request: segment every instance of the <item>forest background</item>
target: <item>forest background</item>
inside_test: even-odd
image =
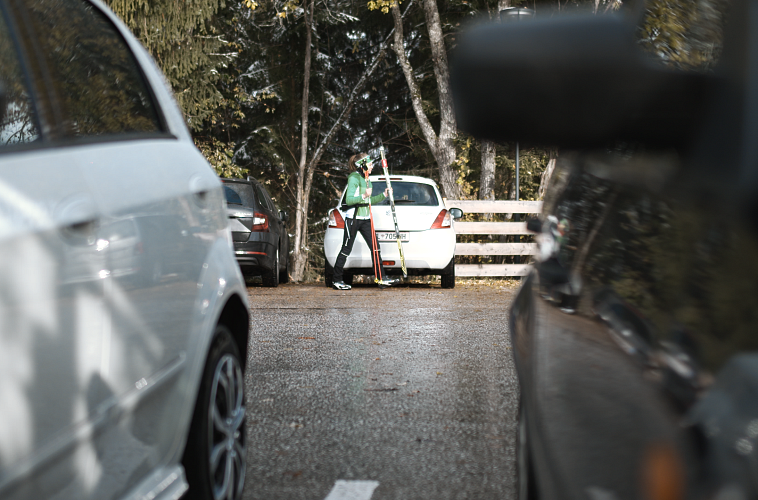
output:
[[[499,22],[499,11],[507,7],[531,8],[537,17],[549,17],[575,11],[585,11],[590,15],[607,15],[621,9],[640,9],[639,43],[666,64],[708,71],[718,55],[727,0],[652,0],[625,5],[621,0],[405,0],[401,3],[385,0],[105,0],[154,56],[174,91],[198,147],[221,177],[253,177],[265,184],[278,206],[290,214],[290,267],[293,281],[313,280],[324,271],[323,240],[328,210],[336,205],[349,173],[346,160],[355,153],[366,152],[377,158],[380,141],[386,147],[391,173],[417,175],[435,179],[448,199],[515,199],[515,143],[483,143],[457,129],[449,97],[447,59],[462,31],[473,22]],[[540,200],[560,150],[521,144],[519,199]]]

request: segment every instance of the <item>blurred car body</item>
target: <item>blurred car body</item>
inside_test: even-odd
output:
[[[195,146],[164,77],[143,47],[113,13],[96,0],[4,0],[0,4],[0,254],[0,497],[5,500],[50,499],[179,498],[188,488],[192,498],[240,498],[245,469],[244,404],[242,381],[248,334],[247,292],[232,251],[221,183]]]
[[[512,305],[510,323],[513,356],[521,388],[517,441],[518,496],[523,499],[758,498],[758,270],[754,257],[758,251],[756,132],[758,85],[751,76],[758,67],[758,50],[752,41],[758,28],[758,3],[734,1],[726,27],[722,61],[712,75],[665,68],[643,55],[634,39],[635,24],[618,16],[556,19],[474,29],[460,45],[452,76],[460,123],[465,129],[498,140],[531,140],[564,147],[540,217],[527,225],[538,234],[539,258]],[[489,88],[497,88],[499,103],[484,99]]]
[[[289,237],[286,224],[289,219],[288,212],[278,209],[263,185],[253,178],[247,180],[233,179],[222,179],[234,245],[235,255],[244,275],[261,275],[263,284],[274,287],[289,281]]]
[[[455,264],[454,260],[456,239],[454,228],[454,219],[462,215],[460,209],[447,209],[434,180],[422,177],[403,175],[389,175],[393,190],[398,224],[408,275],[441,275],[442,288],[453,288],[455,284]],[[389,198],[371,207],[375,229],[386,271],[391,274],[402,274],[401,263]],[[326,286],[332,287],[333,267],[343,243],[345,222],[345,213],[341,209],[345,201],[344,189],[338,207],[329,211],[329,220],[324,239],[324,248],[326,259],[325,276]],[[361,236],[356,241],[345,265],[344,280],[350,284],[354,275],[374,275],[369,247]],[[385,176],[370,176],[374,194],[384,192],[387,182]]]

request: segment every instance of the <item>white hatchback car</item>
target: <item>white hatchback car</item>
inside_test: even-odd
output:
[[[17,0],[0,2],[0,324],[0,497],[4,500],[51,499],[176,499],[186,492],[194,499],[240,499],[244,481],[246,452],[243,371],[246,359],[249,314],[246,289],[234,256],[221,183],[195,145],[163,76],[148,54],[116,16],[96,0]]]
[[[440,275],[442,288],[453,288],[455,284],[455,255],[456,235],[454,229],[454,220],[464,215],[459,208],[447,209],[434,180],[422,177],[405,175],[390,175],[389,179],[393,190],[398,224],[408,275]],[[385,269],[390,276],[402,274],[400,257],[389,198],[371,207],[374,225]],[[333,267],[343,243],[345,222],[345,213],[339,209],[344,204],[345,194],[344,189],[338,208],[329,210],[329,220],[324,239],[326,287],[331,287],[333,280]],[[369,247],[360,235],[355,241],[352,251],[345,264],[344,281],[350,284],[354,275],[374,275]],[[382,193],[387,186],[385,175],[371,175],[370,179],[374,193]]]

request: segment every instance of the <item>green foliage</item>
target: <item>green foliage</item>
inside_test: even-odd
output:
[[[224,5],[223,0],[189,0],[182,2],[170,0],[106,0],[110,7],[125,22],[156,60],[168,79],[190,127],[199,131],[205,119],[210,119],[215,111],[221,104],[222,98],[216,86],[219,79],[219,69],[233,60],[237,53],[227,50],[219,28],[212,21],[214,16]]]
[[[234,144],[220,142],[215,138],[211,138],[207,141],[203,141],[195,137],[195,144],[200,150],[209,162],[219,177],[226,178],[236,178],[245,179],[246,175],[242,168],[241,168],[234,163]]]
[[[655,54],[669,65],[685,68],[710,69],[720,54],[724,19],[728,6],[726,0],[714,0],[699,2],[693,2],[685,0],[651,0],[646,3],[646,15],[640,30],[640,37],[643,47]]]

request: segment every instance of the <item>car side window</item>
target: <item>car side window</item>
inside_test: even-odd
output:
[[[0,66],[2,70],[0,77],[0,91],[2,98],[0,113],[0,148],[36,141],[40,136],[35,114],[25,79],[21,67],[16,49],[12,40],[5,20],[0,15]]]
[[[273,212],[276,212],[270,199],[267,192],[261,186],[257,184],[253,184],[256,194],[264,207]]]
[[[83,138],[113,135],[161,132],[161,128],[158,112],[136,60],[116,28],[97,8],[81,0],[32,0],[26,3],[33,30],[38,38],[50,73],[55,96],[63,113],[60,133],[66,137]]]

